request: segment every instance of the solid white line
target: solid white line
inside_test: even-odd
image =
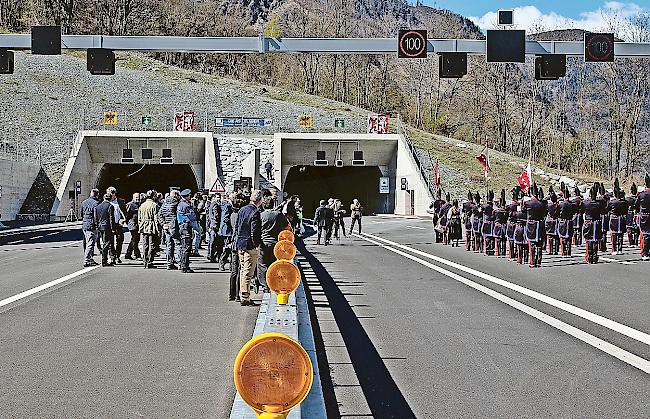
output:
[[[430,259],[489,281],[532,298],[568,312],[575,315],[632,338],[650,346],[650,335],[622,324],[593,313],[556,299],[485,273],[425,252],[385,239],[367,233],[363,233],[364,235],[402,249]]]
[[[427,230],[428,229],[424,227],[414,226],[407,225],[406,227],[405,225],[405,227],[413,229]]]
[[[33,288],[2,300],[0,300],[0,307],[2,307],[34,294],[62,283],[84,274],[98,268],[98,266],[91,267],[87,267],[78,271],[47,283]]]
[[[627,351],[555,318],[517,301],[500,293],[443,268],[409,254],[393,248],[371,239],[370,238],[358,236],[363,239],[416,262],[462,283],[496,299],[541,321],[582,341],[630,365],[635,367],[650,375],[650,361],[633,354]]]
[[[622,261],[605,257],[600,256],[600,259],[604,261],[618,263],[625,265],[633,265],[636,263],[627,261]]]

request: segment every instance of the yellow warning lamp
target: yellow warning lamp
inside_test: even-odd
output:
[[[234,367],[234,380],[235,386],[244,402],[252,408],[260,419],[285,419],[292,408],[301,403],[307,396],[313,383],[313,368],[309,356],[300,344],[289,336],[279,333],[273,332],[259,335],[247,342],[238,353]]]
[[[286,240],[287,240],[293,243],[295,239],[295,237],[292,231],[290,230],[284,230],[280,232],[278,238],[279,241]]]
[[[281,240],[275,244],[273,251],[275,257],[279,260],[292,260],[296,255],[296,248],[292,241],[286,240]]]
[[[301,277],[298,268],[291,262],[287,260],[277,260],[271,264],[267,270],[266,277],[267,285],[277,296],[277,303],[280,305],[284,305],[288,303],[289,295],[296,290],[300,283]]]

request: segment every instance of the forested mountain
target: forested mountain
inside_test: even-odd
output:
[[[395,56],[373,55],[354,56],[307,54],[298,55],[156,54],[157,58],[168,64],[326,97],[377,112],[397,113],[414,126],[425,130],[479,143],[489,142],[496,149],[526,157],[531,153],[534,159],[559,169],[605,176],[633,176],[648,167],[650,153],[650,112],[649,89],[650,60],[622,58],[611,64],[585,64],[581,58],[569,58],[567,77],[556,81],[535,81],[532,59],[524,64],[487,64],[482,56],[470,57],[469,74],[460,80],[438,79],[438,59],[400,61]],[[432,38],[483,38],[481,31],[470,21],[452,12],[419,5],[413,6],[402,0],[33,0],[4,0],[0,5],[0,25],[10,31],[20,32],[35,24],[58,23],[70,34],[94,33],[134,35],[148,34],[194,36],[253,36],[257,34],[258,20],[266,22],[267,35],[286,37],[395,37],[399,28],[427,28]],[[608,19],[609,29],[627,41],[650,42],[650,16],[640,15],[626,20]],[[528,35],[532,39],[581,40],[584,32],[573,29]]]

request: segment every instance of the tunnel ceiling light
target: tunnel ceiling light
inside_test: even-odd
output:
[[[328,166],[329,164],[328,160],[326,158],[326,152],[322,150],[318,150],[316,153],[316,159],[314,162],[314,166]]]
[[[336,160],[335,161],[335,167],[343,167],[344,165],[344,164],[343,160],[338,159]]]
[[[160,160],[161,165],[162,164],[173,164],[172,151],[171,149],[167,148],[166,149],[162,149],[162,156]]]
[[[133,154],[133,150],[129,148],[126,148],[122,150],[122,154],[121,163],[123,164],[134,163]]]
[[[142,155],[142,159],[145,160],[152,160],[153,158],[153,149],[149,148],[143,148],[142,150],[141,148]]]
[[[14,70],[14,52],[6,49],[0,49],[0,74],[13,74]]]
[[[364,166],[366,165],[366,161],[364,159],[363,155],[363,151],[359,150],[355,150],[357,151],[354,151],[354,154],[352,162],[352,166]]]

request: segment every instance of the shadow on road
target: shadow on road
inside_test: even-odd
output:
[[[392,377],[382,358],[343,293],[325,267],[305,247],[303,241],[297,241],[296,245],[311,267],[318,279],[326,295],[337,325],[344,341],[358,379],[370,410],[374,418],[393,418],[408,419],[416,417],[411,408]]]

